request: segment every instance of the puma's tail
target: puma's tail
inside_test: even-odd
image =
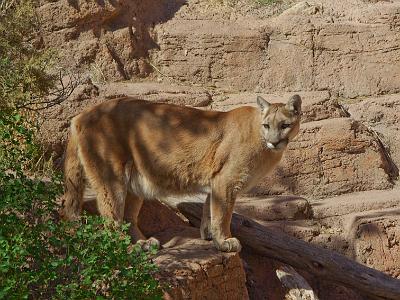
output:
[[[76,131],[74,127],[74,122],[72,122],[70,136],[67,147],[66,152],[64,167],[64,181],[65,191],[61,213],[62,218],[69,220],[75,220],[80,216],[83,204],[84,180],[84,174],[78,151],[78,140]]]

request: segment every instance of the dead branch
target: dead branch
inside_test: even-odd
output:
[[[67,75],[68,79],[66,80],[64,79],[62,70],[60,70],[57,76],[58,84],[56,84],[56,88],[50,91],[48,95],[43,100],[38,97],[34,97],[31,101],[27,102],[17,105],[17,109],[24,109],[36,112],[50,108],[56,105],[60,104],[64,101],[71,95],[78,85],[80,85],[82,81],[79,73],[71,73]]]

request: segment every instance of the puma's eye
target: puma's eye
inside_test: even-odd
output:
[[[263,125],[265,129],[269,129],[270,128],[269,124],[263,124]]]
[[[291,127],[291,124],[281,124],[281,128],[284,129]]]

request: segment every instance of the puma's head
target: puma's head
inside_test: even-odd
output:
[[[261,128],[262,137],[266,147],[275,151],[281,151],[285,149],[289,141],[290,141],[297,135],[299,131],[301,111],[301,99],[299,95],[295,95],[290,98],[286,104],[279,103],[275,104],[271,104],[260,96],[257,97],[257,103],[261,113],[261,117],[262,121]]]

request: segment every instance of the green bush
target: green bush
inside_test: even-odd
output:
[[[60,178],[54,177],[50,180],[45,181],[29,173],[31,166],[31,159],[36,153],[38,148],[33,141],[34,130],[29,128],[28,123],[19,115],[0,114],[0,163],[0,299],[107,299],[161,299],[161,290],[157,281],[152,276],[156,268],[149,260],[147,254],[132,246],[127,230],[127,225],[118,227],[99,217],[84,216],[80,222],[63,222],[58,220],[56,198],[62,191]]]
[[[117,227],[103,218],[85,216],[78,222],[64,222],[59,220],[57,212],[58,208],[56,199],[62,192],[61,176],[53,172],[46,172],[38,163],[38,158],[42,157],[42,149],[36,142],[36,128],[32,122],[32,115],[21,109],[28,103],[36,103],[42,101],[54,86],[54,78],[46,72],[51,59],[47,51],[35,49],[31,37],[36,27],[36,19],[32,3],[27,0],[0,2],[0,249],[0,299],[161,299],[161,286],[153,277],[156,268],[149,258],[152,253],[145,253],[131,244],[126,225]]]

